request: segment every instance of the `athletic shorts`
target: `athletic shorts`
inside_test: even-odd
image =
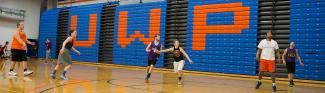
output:
[[[181,61],[175,62],[177,61],[173,62],[174,68],[174,72],[178,72],[179,70],[183,70],[183,69],[185,62],[184,60],[179,60]]]
[[[151,65],[155,66],[157,62],[157,59],[152,59],[154,60],[148,60],[148,62],[147,66],[151,66]]]
[[[295,66],[296,62],[286,62],[286,66],[288,74],[289,73],[295,73],[295,72],[296,68],[295,70],[296,66],[296,64]]]
[[[58,63],[61,64],[66,65],[64,66],[72,64],[72,59],[70,55],[70,50],[66,49],[65,48],[63,54],[59,54],[58,59]]]
[[[12,59],[10,60],[17,62],[27,61],[27,55],[26,50],[23,50],[11,49],[11,53]]]
[[[269,72],[274,73],[275,71],[275,61],[273,60],[265,60],[261,59],[260,62],[260,71],[265,72]]]

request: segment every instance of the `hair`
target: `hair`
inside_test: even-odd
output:
[[[179,42],[178,39],[174,39],[174,43],[177,42]]]
[[[154,37],[160,36],[160,34],[156,34]]]
[[[9,44],[9,41],[6,41],[5,44]]]
[[[272,31],[267,31],[266,34],[269,33],[273,34],[272,33]]]
[[[25,21],[18,21],[16,25],[17,28],[21,25],[19,24]]]
[[[69,33],[69,36],[72,36],[70,35],[76,31],[77,30],[71,29]]]

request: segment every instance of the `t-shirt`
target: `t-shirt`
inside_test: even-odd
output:
[[[11,49],[24,50],[26,50],[26,46],[24,46],[21,44],[19,42],[15,37],[14,39],[14,35],[12,41]],[[22,39],[25,44],[27,42],[27,38],[25,32],[21,31],[16,32],[14,33],[19,33],[20,38]]]
[[[257,47],[260,49],[262,49],[261,58],[261,59],[268,60],[275,60],[275,50],[278,49],[279,49],[279,47],[277,43],[277,42],[272,39],[271,41],[268,41],[265,39],[263,40],[259,43]]]

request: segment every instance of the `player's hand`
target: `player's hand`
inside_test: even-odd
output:
[[[160,54],[160,51],[158,50],[157,49],[155,53]]]
[[[76,52],[79,57],[80,55],[82,54],[78,51]]]
[[[194,64],[194,62],[192,61],[190,61],[190,64]]]
[[[60,54],[63,54],[64,52],[64,50],[62,48],[60,51]]]
[[[35,42],[31,42],[31,45],[35,45]]]
[[[259,56],[256,56],[256,61],[259,62],[260,62],[260,60]]]
[[[304,64],[302,63],[299,64],[302,66],[304,66]]]
[[[22,46],[25,47],[26,47],[26,43],[23,43]]]

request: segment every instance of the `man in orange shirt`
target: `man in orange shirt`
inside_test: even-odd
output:
[[[18,74],[13,71],[15,65],[18,61],[19,63],[22,62],[24,70],[24,74],[25,76],[29,75],[33,73],[32,71],[27,70],[27,50],[26,43],[29,44],[33,45],[35,44],[27,40],[26,33],[23,31],[24,27],[24,22],[19,22],[17,25],[17,29],[14,34],[13,37],[11,48],[12,58],[12,64],[9,72],[7,73],[12,76],[16,76]]]

